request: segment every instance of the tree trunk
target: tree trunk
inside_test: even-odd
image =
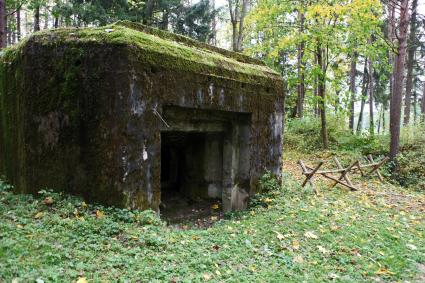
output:
[[[242,47],[243,39],[244,25],[244,21],[246,16],[248,12],[249,4],[249,0],[233,0],[228,0],[229,11],[230,15],[230,19],[232,26],[232,47],[233,51],[237,52],[241,52],[243,48]],[[241,1],[242,1],[242,8],[241,5]]]
[[[6,26],[7,34],[7,44],[8,46],[12,45],[12,40],[11,31],[7,28],[9,25]]]
[[[377,132],[379,135],[381,128],[381,114],[383,113],[381,113],[383,109],[383,106],[381,106],[381,111],[378,111],[378,121],[377,128]]]
[[[389,0],[388,5],[388,32],[387,36],[390,43],[394,43],[394,38],[395,38],[394,34],[395,26],[395,5],[391,5],[391,3]],[[394,69],[394,55],[390,49],[389,48],[388,55],[388,62],[390,66]],[[389,89],[390,97],[392,96],[393,90],[393,73],[391,73],[389,80]]]
[[[5,4],[6,4],[5,0],[0,0],[0,49],[6,47],[7,43],[7,39],[6,22],[6,8]]]
[[[370,117],[369,124],[369,132],[371,136],[373,136],[375,132],[374,119],[374,89],[373,66],[373,60],[370,58],[368,63],[369,67],[369,119]]]
[[[39,31],[40,31],[40,7],[37,5],[34,10],[34,32]]]
[[[315,117],[318,118],[320,117],[319,100],[318,82],[318,75],[315,75],[314,78],[314,95],[315,99],[314,110]],[[315,56],[314,60],[315,64],[319,65],[318,64],[317,52],[314,52]]]
[[[422,121],[425,122],[425,82],[423,85],[423,92],[421,104],[421,111]]]
[[[417,93],[415,90],[413,93],[413,112],[414,124],[418,123],[417,122]]]
[[[325,82],[326,84],[325,77],[325,66],[323,58],[323,51],[320,44],[318,44],[316,54],[317,52],[317,56],[318,66],[319,66],[321,71],[319,75],[318,82],[319,107],[320,111],[321,123],[321,132],[323,147],[324,149],[328,149],[328,143],[329,145],[327,129],[326,112],[326,103]]]
[[[350,73],[350,88],[349,88],[351,93],[350,102],[350,110],[349,127],[353,133],[354,131],[354,119],[356,92],[356,74],[357,56],[356,52],[353,52],[351,60]]]
[[[233,51],[237,52],[238,51],[237,38],[238,31],[237,30],[237,22],[235,21],[236,22],[232,22],[232,47]]]
[[[393,92],[391,97],[390,106],[390,158],[395,161],[398,153],[399,153],[401,113],[402,99],[402,92],[404,77],[406,55],[407,33],[409,22],[409,12],[408,8],[409,0],[400,0],[400,15],[398,39],[398,45],[395,63],[395,67],[393,71]]]
[[[238,35],[238,26],[237,26],[239,15],[239,0],[238,0],[234,3],[232,2],[235,0],[228,0],[229,11],[230,15],[230,19],[232,26],[232,47],[233,51],[237,51],[238,47],[237,45]],[[232,6],[235,4],[235,7]]]
[[[44,26],[43,29],[48,29],[49,25],[49,12],[47,8],[45,8],[44,22]]]
[[[146,2],[146,6],[143,21],[143,23],[147,25],[151,25],[152,24],[152,20],[154,4],[154,0],[147,0]]]
[[[242,47],[244,36],[244,21],[246,16],[248,12],[249,4],[249,0],[242,0],[242,9],[239,20],[239,28],[238,33],[237,50],[235,50],[239,52],[243,51],[243,45]]]
[[[17,38],[16,34],[17,36],[16,31],[15,31],[13,32],[12,33],[12,44],[18,43],[17,42]]]
[[[361,104],[359,116],[356,130],[357,134],[360,134],[361,132],[363,119],[364,111],[364,107],[366,102],[366,98],[368,86],[368,70],[367,72],[368,66],[368,60],[369,59],[365,58],[363,74],[362,83],[361,100]]]
[[[386,124],[385,119],[385,108],[383,104],[382,107],[382,132],[384,135],[385,131],[385,122]]]
[[[305,42],[301,41],[298,46],[297,66],[298,72],[297,98],[297,106],[296,115],[299,119],[303,117],[304,102],[305,94],[305,71],[304,73],[305,67],[304,62]],[[299,18],[300,24],[299,33],[303,35],[304,29],[304,25],[305,17],[304,13],[300,12],[299,13]]]
[[[216,0],[211,0],[210,3],[210,13],[214,13],[214,16],[211,23],[211,30],[212,34],[209,40],[209,44],[216,46],[217,46],[217,16],[215,12],[215,6],[216,8],[215,1]]]
[[[414,56],[417,48],[416,43],[416,13],[418,1],[417,0],[413,0],[412,5],[412,14],[410,22],[410,31],[408,43],[409,43],[408,51],[407,64],[407,72],[406,83],[404,117],[404,125],[408,125],[410,120],[411,100],[411,96],[413,84],[413,76]]]
[[[17,39],[18,43],[21,39],[21,8],[18,8],[16,12],[16,19]]]
[[[163,13],[162,18],[161,29],[164,30],[168,30],[169,20],[169,12],[168,10],[164,10]]]
[[[59,27],[59,16],[57,16],[56,18],[55,16],[54,23],[54,27],[55,29]]]

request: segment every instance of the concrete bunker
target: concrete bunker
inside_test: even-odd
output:
[[[4,50],[0,56],[0,172],[21,192],[34,193],[45,187],[80,195],[91,201],[135,209],[152,209],[158,212],[167,210],[160,205],[175,194],[194,200],[220,200],[225,211],[243,209],[248,197],[259,190],[258,179],[267,170],[279,176],[280,168],[284,102],[283,82],[279,74],[265,66],[262,62],[243,55],[211,46],[183,37],[130,22],[119,22],[104,27],[72,29],[61,29],[36,33],[18,45]]]

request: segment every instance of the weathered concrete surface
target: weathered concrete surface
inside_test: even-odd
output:
[[[203,166],[214,169],[205,176],[207,195],[222,194],[224,206],[230,209],[231,190],[236,185],[252,194],[257,191],[257,180],[266,169],[280,175],[283,104],[283,83],[277,74],[253,59],[198,43],[186,38],[127,23],[117,24],[95,29],[61,30],[36,34],[17,47],[6,50],[0,60],[0,174],[4,174],[20,192],[35,192],[45,187],[77,194],[102,203],[134,208],[158,210],[161,196],[161,133],[171,130],[184,131],[192,130],[211,134],[218,133],[222,141],[216,145],[213,138],[204,144],[207,154],[203,155]],[[210,153],[222,143],[223,155],[218,158]],[[174,108],[174,114],[166,111]]]

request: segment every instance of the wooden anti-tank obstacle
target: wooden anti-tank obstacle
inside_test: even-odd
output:
[[[349,177],[348,174],[357,171],[363,176],[371,175],[372,173],[376,173],[380,181],[383,181],[383,177],[379,171],[379,168],[386,163],[390,159],[387,157],[383,158],[381,161],[375,162],[372,156],[368,155],[365,159],[367,163],[361,165],[359,160],[354,161],[351,165],[345,168],[341,164],[335,155],[333,159],[338,169],[320,170],[321,166],[325,163],[321,160],[314,168],[306,165],[302,160],[297,161],[300,166],[303,174],[306,178],[302,184],[303,188],[308,182],[311,185],[315,193],[318,194],[317,189],[313,185],[313,177],[318,174],[330,180],[334,181],[332,188],[339,184],[344,186],[348,188],[353,191],[359,190],[354,186]],[[340,174],[339,177],[332,176],[335,174]]]

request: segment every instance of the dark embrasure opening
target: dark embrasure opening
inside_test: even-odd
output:
[[[182,222],[197,219],[235,209],[234,202],[242,198],[234,197],[234,191],[241,191],[250,192],[250,142],[251,118],[250,114],[185,108],[173,106],[167,106],[163,112],[164,118],[167,123],[161,131],[161,204],[160,209],[162,217],[171,222]]]
[[[210,214],[213,206],[221,201],[222,174],[222,157],[223,153],[222,148],[222,133],[194,132],[172,131],[161,133],[161,198],[162,202],[161,213],[163,217],[171,221],[187,220],[193,218],[205,217]]]

